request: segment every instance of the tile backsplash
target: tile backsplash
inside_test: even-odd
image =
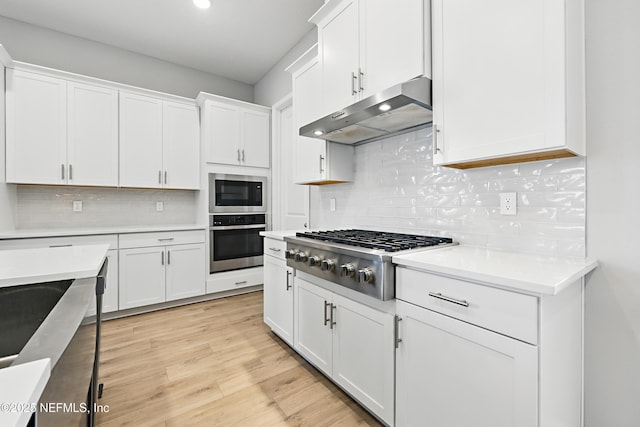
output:
[[[431,153],[432,131],[431,126],[360,146],[355,148],[355,178],[353,183],[319,187],[319,207],[314,227],[322,229],[356,227],[423,234],[448,236],[461,243],[495,249],[558,256],[585,257],[585,159],[580,157],[462,170],[433,166]],[[499,197],[500,192],[517,192],[517,216],[500,216]],[[336,199],[336,211],[330,211],[331,199]]]
[[[17,189],[16,228],[20,229],[43,228],[74,228],[147,225],[192,224],[196,222],[197,202],[198,193],[194,191],[125,189],[84,187],[40,186],[19,185]],[[73,201],[83,201],[83,212],[72,212]],[[157,212],[155,204],[159,201],[163,202],[163,212]]]

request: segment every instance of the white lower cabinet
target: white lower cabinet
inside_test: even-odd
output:
[[[268,247],[270,239],[265,239],[264,274],[264,283],[263,287],[264,303],[264,322],[279,336],[290,345],[293,345],[293,311],[294,301],[293,278],[293,269],[287,266],[282,251],[278,252],[279,257],[268,255]]]
[[[579,279],[556,295],[533,295],[498,288],[456,277],[449,277],[427,271],[396,267],[396,310],[398,321],[398,338],[396,354],[396,426],[499,427],[580,426],[582,415],[582,372],[583,284]]]
[[[294,327],[294,348],[309,361],[331,378],[358,401],[390,426],[394,424],[394,316],[349,299],[297,277],[295,281]]]
[[[205,259],[204,232],[178,232],[174,233],[145,233],[121,235],[120,244],[119,282],[120,286],[119,305],[120,309],[127,309],[205,294],[205,284],[204,271]],[[195,243],[187,243],[193,239]]]
[[[397,315],[402,319],[399,323],[401,341],[396,354],[396,378],[397,426],[428,425],[454,427],[514,427],[537,426],[537,404],[538,358],[537,347],[402,301],[397,301]]]

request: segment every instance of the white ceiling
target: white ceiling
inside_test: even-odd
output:
[[[17,20],[125,49],[253,85],[313,27],[306,20],[323,4],[323,0],[212,0],[211,8],[204,10],[196,8],[190,0],[0,0],[0,15]]]

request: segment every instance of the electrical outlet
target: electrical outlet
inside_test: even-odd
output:
[[[331,198],[330,201],[330,211],[336,211],[336,200],[335,198]]]
[[[82,212],[83,210],[83,205],[82,201],[73,201],[72,206],[73,213],[74,212]]]
[[[156,201],[156,211],[158,212],[162,212],[164,209],[164,203],[162,201],[158,201],[157,203]]]
[[[517,196],[517,192],[510,192],[508,193],[500,193],[500,215],[516,215],[517,211],[517,202],[516,204]]]

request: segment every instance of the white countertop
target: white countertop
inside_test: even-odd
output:
[[[119,234],[149,232],[178,231],[199,230],[209,228],[205,225],[191,224],[178,224],[176,225],[116,226],[106,227],[84,228],[39,229],[18,229],[10,231],[0,232],[0,240],[9,239],[33,238],[46,237],[55,237],[89,235]]]
[[[51,367],[49,358],[40,360],[0,369],[0,382],[3,386],[0,389],[0,425],[4,427],[22,427],[27,425],[33,409],[37,409],[37,403],[45,387],[50,376]],[[11,384],[10,388],[5,385]]]
[[[260,232],[260,235],[269,238],[280,240],[284,240],[285,237],[294,236],[295,236],[296,232],[301,232],[310,231],[308,230],[279,230],[275,231],[266,231]]]
[[[104,261],[109,245],[102,244],[100,245],[86,245],[50,248],[0,250],[0,287],[55,281],[80,278],[95,277],[98,273]]]
[[[405,255],[393,256],[393,262],[399,265],[455,277],[515,291],[546,295],[555,295],[571,284],[597,267],[597,261],[589,259],[565,259],[518,253],[490,250],[462,245],[428,250]]]

